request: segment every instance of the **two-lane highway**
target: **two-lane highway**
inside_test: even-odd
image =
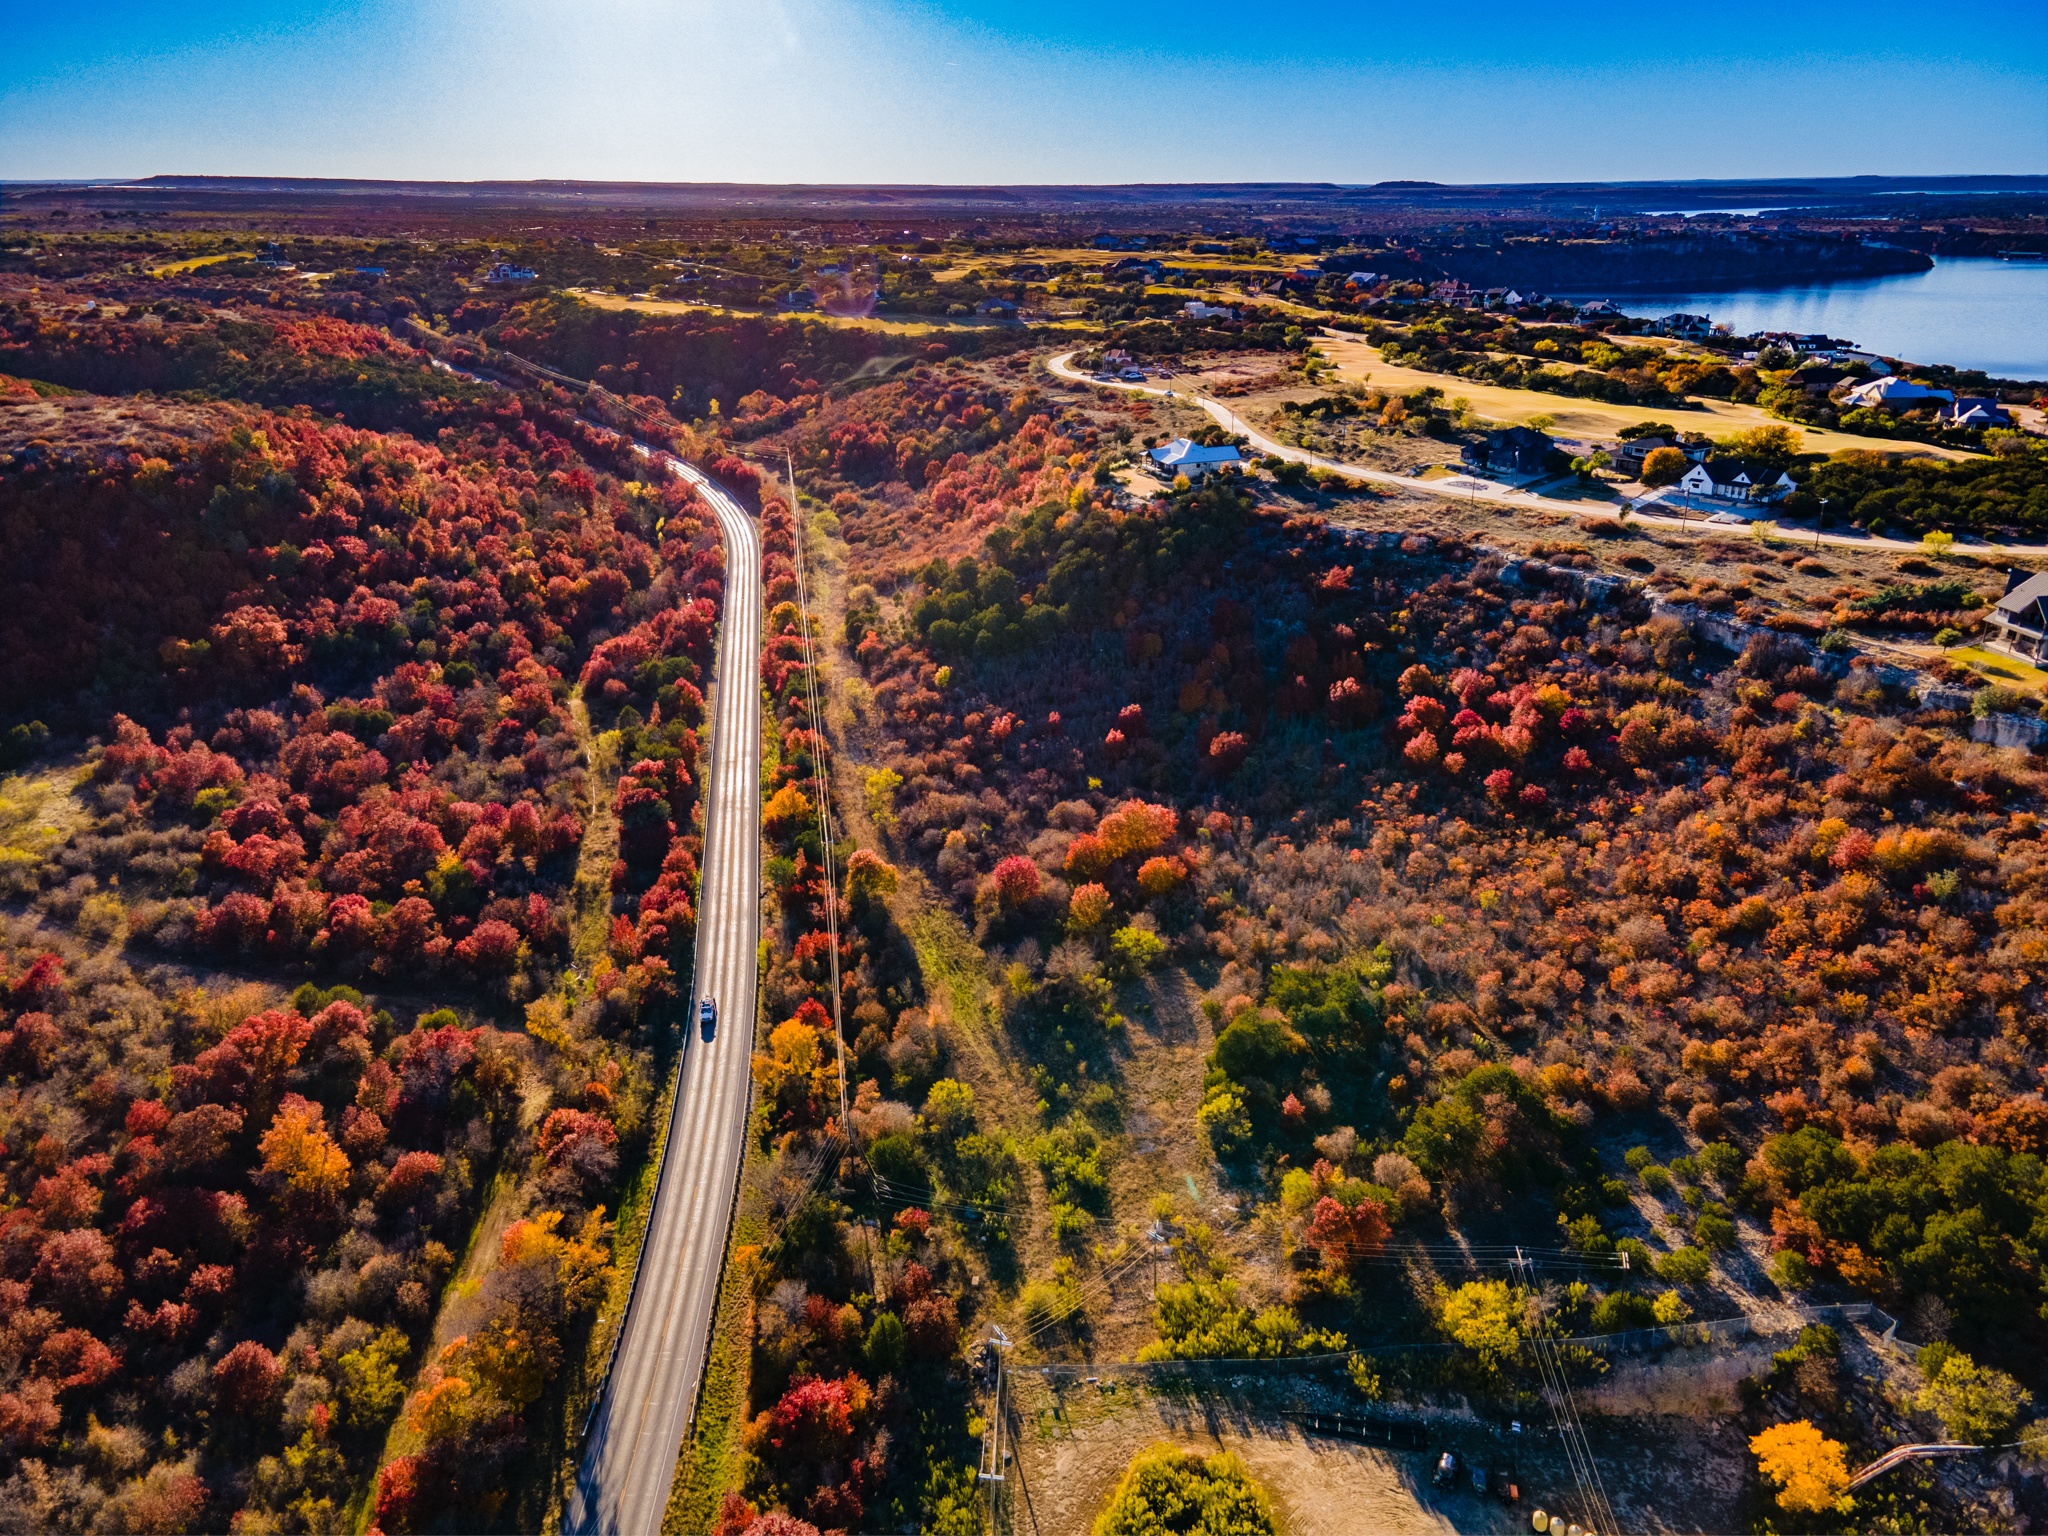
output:
[[[563,1528],[573,1536],[656,1536],[664,1515],[681,1444],[695,1406],[708,1349],[748,1115],[757,985],[761,742],[759,667],[762,581],[759,533],[752,520],[721,488],[691,467],[662,455],[671,468],[693,483],[718,516],[728,558],[718,646],[712,749],[705,766],[706,825],[696,958],[696,995],[716,999],[718,1019],[713,1039],[703,1040],[694,997],[688,1003],[685,1045],[662,1164],[631,1301],[606,1389],[592,1426]]]

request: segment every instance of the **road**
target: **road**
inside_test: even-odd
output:
[[[1315,454],[1295,446],[1279,443],[1258,432],[1223,404],[1188,390],[1122,381],[1101,381],[1071,366],[1072,350],[1047,358],[1047,368],[1059,378],[1093,388],[1114,388],[1157,397],[1183,399],[1201,408],[1228,431],[1244,435],[1258,453],[1335,472],[1353,480],[1399,488],[1459,502],[1482,501],[1511,508],[1541,509],[1590,516],[1608,516],[1621,509],[1601,504],[1589,507],[1549,502],[1523,488],[1505,487],[1469,476],[1431,480],[1376,470]],[[1632,523],[1704,531],[1713,526],[1704,513],[1678,518],[1646,511],[1665,495],[1660,491],[1626,504]],[[1900,552],[1923,550],[1920,542],[1869,536],[1820,533],[1817,543],[1854,549]],[[1958,540],[1958,549],[1974,554],[2011,554],[2038,557],[2044,552],[2039,546],[1988,544]],[[1814,534],[1781,525],[1783,538],[1804,543],[1816,542]]]
[[[748,1115],[756,1001],[760,865],[761,702],[759,676],[762,577],[759,533],[751,518],[721,488],[690,466],[663,454],[670,467],[693,483],[718,516],[727,554],[725,608],[718,641],[713,738],[704,793],[706,827],[696,959],[697,993],[717,1000],[718,1024],[712,1041],[703,1041],[692,1004],[662,1166],[631,1300],[607,1384],[591,1427],[563,1528],[574,1536],[655,1536],[664,1515],[681,1443],[693,1416],[708,1349]]]

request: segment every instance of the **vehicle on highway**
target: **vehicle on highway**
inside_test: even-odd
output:
[[[699,1014],[701,1037],[704,1041],[711,1041],[714,1037],[717,1019],[716,1004],[712,998],[706,997],[700,1001]]]

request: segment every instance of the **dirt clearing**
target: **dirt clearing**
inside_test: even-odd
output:
[[[1026,1370],[1014,1377],[1014,1455],[996,1529],[1022,1536],[1086,1536],[1134,1454],[1162,1441],[1204,1455],[1231,1450],[1267,1491],[1286,1536],[1357,1536],[1361,1533],[1525,1532],[1537,1507],[1585,1520],[1559,1440],[1539,1411],[1518,1437],[1469,1415],[1437,1417],[1428,1425],[1426,1450],[1386,1449],[1316,1432],[1284,1417],[1281,1390],[1114,1384],[1068,1386],[1058,1393]],[[1586,1429],[1606,1492],[1622,1530],[1679,1533],[1727,1531],[1744,1527],[1740,1505],[1748,1473],[1741,1428],[1730,1421],[1647,1417],[1621,1421],[1588,1420]],[[1516,1504],[1475,1496],[1461,1470],[1513,1467],[1522,1495]],[[1446,1449],[1456,1454],[1462,1474],[1453,1489],[1432,1485],[1438,1458]]]

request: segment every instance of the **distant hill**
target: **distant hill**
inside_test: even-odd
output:
[[[1361,187],[1328,182],[1171,183],[1096,185],[769,184],[551,180],[454,182],[315,178],[159,175],[132,182],[13,184],[0,194],[8,204],[91,199],[97,204],[181,208],[320,203],[492,207],[573,207],[746,213],[749,209],[847,214],[861,211],[1061,211],[1258,205],[1263,212],[1393,212],[1451,215],[1463,212],[1577,217],[1684,208],[1839,205],[1904,192],[2048,192],[2048,176],[1882,177],[1448,185],[1399,179]]]

